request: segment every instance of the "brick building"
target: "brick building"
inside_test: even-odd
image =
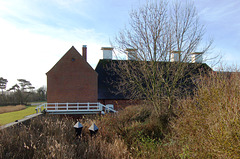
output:
[[[103,59],[99,60],[95,70],[98,74],[98,101],[105,105],[106,104],[113,104],[115,109],[123,108],[130,105],[134,105],[140,103],[145,97],[140,97],[137,99],[132,99],[131,96],[132,92],[127,90],[122,91],[119,85],[123,79],[117,74],[121,72],[119,65],[129,65],[129,69],[133,64],[137,68],[142,68],[136,66],[140,65],[140,67],[142,62],[147,63],[145,62],[136,60],[136,56],[135,49],[127,49],[127,60],[112,60],[112,52],[113,48],[104,47],[100,50],[103,50]],[[192,75],[196,77],[201,74],[202,75],[213,70],[206,64],[202,62],[202,58],[200,53],[193,53],[192,58],[194,60],[190,63],[185,63],[185,68],[182,72],[183,78],[179,79],[178,84],[184,87],[183,91],[188,91],[188,93],[193,93],[195,86],[192,80],[193,78]],[[170,63],[174,68],[177,68],[178,63],[176,63],[180,58],[180,56],[176,56],[180,53],[177,51],[171,53],[172,57],[171,62],[161,61],[155,62],[159,69],[168,69]],[[185,80],[190,78],[191,80]]]
[[[73,47],[63,56],[47,74],[47,103],[76,103],[95,102],[99,102],[105,105],[108,104],[113,104],[116,109],[122,108],[126,106],[138,103],[142,101],[142,99],[135,100],[131,100],[127,95],[120,92],[116,87],[118,83],[115,81],[122,81],[115,71],[118,67],[119,61],[112,59],[112,52],[113,48],[109,47],[102,47],[103,55],[103,59],[99,60],[95,70],[87,63],[86,59],[87,53],[87,49],[85,45],[83,45],[83,56],[80,55],[77,50]],[[207,72],[212,70],[208,65],[201,63],[197,65],[195,60],[193,63],[188,63],[188,69],[183,72],[191,72],[194,74],[201,74],[201,72]],[[127,60],[121,60],[122,62],[131,63],[133,62],[137,64],[142,62],[134,60],[135,54],[133,49],[128,49],[129,54]],[[167,62],[162,62],[158,61],[157,65],[162,66],[158,68],[164,68]],[[173,60],[180,59],[175,57],[170,61],[174,64]],[[188,85],[191,89],[193,86],[191,82]],[[115,69],[112,68],[114,65]]]
[[[87,48],[84,44],[82,49],[83,53],[82,57],[77,50],[72,46],[67,52],[47,73],[47,103],[74,103],[78,102],[80,103],[89,102],[98,102],[98,81],[97,83],[98,76],[92,67],[86,62],[87,56]]]

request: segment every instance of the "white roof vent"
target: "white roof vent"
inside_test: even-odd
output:
[[[195,52],[191,53],[192,55],[192,63],[202,63],[203,59],[202,54],[204,53],[202,52]]]
[[[111,47],[102,47],[101,49],[103,52],[103,59],[112,59],[112,52],[113,48]]]
[[[137,53],[136,55],[136,53],[137,49],[129,48],[126,49],[127,53],[127,60],[136,60]]]
[[[181,52],[182,51],[172,51],[171,53],[171,57],[170,61],[173,62],[177,62],[181,61],[181,54],[180,56]]]

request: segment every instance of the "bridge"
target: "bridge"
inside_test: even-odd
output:
[[[114,110],[114,109],[112,104],[110,104],[104,105],[98,102],[99,103],[45,103],[40,105],[35,108],[36,112],[39,113],[43,110],[50,114],[88,114],[103,114],[111,112],[115,113],[118,111]]]

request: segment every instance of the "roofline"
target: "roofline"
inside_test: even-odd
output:
[[[51,69],[47,72],[46,73],[47,76],[48,74],[59,62],[60,60],[61,62],[61,60],[71,49],[75,49],[80,56],[87,64],[90,68],[92,68],[93,71],[98,75],[98,74],[95,70],[83,57],[77,50],[73,45],[63,56],[59,59]]]

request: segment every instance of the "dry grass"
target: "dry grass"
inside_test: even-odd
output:
[[[110,159],[131,158],[126,146],[121,139],[117,137],[113,137],[113,142],[108,142],[102,138],[99,132],[96,136],[92,137],[89,134],[88,128],[95,120],[84,119],[80,121],[84,126],[81,137],[76,137],[74,128],[73,127],[76,121],[71,119],[54,116],[46,116],[44,117],[39,117],[32,120],[30,125],[18,127],[7,129],[0,131],[0,158],[67,158],[90,158],[102,159],[108,158]]]
[[[126,107],[126,109],[116,114],[111,115],[111,114],[107,115],[98,123],[101,129],[101,134],[106,141],[112,142],[113,136],[119,136],[119,138],[123,140],[125,145],[127,146],[128,150],[133,158],[160,158],[156,154],[158,146],[161,144],[161,140],[164,136],[168,129],[166,124],[162,123],[166,123],[165,118],[157,118],[156,114],[152,113],[152,107],[145,105],[137,106]]]
[[[0,158],[110,158],[170,158],[240,158],[240,86],[240,78],[238,74],[234,74],[230,77],[223,76],[220,74],[212,74],[207,77],[203,77],[198,85],[198,89],[193,97],[187,97],[184,99],[180,99],[176,102],[178,106],[175,111],[177,116],[173,119],[163,115],[159,117],[155,114],[151,106],[132,106],[120,111],[116,114],[110,114],[106,115],[102,118],[89,119],[83,118],[80,121],[84,127],[81,138],[76,138],[73,126],[76,122],[75,120],[53,116],[48,116],[41,118],[34,119],[29,126],[16,127],[12,129],[0,131]],[[98,135],[91,138],[87,129],[94,121],[99,129]]]
[[[1,106],[0,109],[0,114],[4,113],[17,111],[25,109],[27,107],[24,105],[17,105],[15,106]]]

